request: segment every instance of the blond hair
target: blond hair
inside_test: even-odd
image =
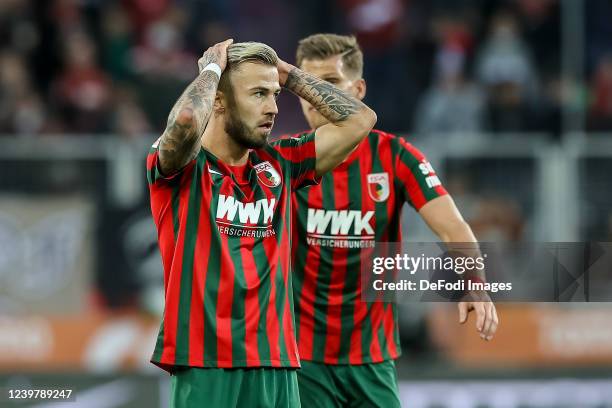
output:
[[[257,42],[241,42],[232,44],[227,48],[227,65],[220,79],[219,89],[225,91],[229,91],[230,89],[229,77],[231,72],[237,69],[242,63],[250,62],[273,66],[277,67],[278,57],[275,51],[269,46],[265,44]]]
[[[355,37],[325,33],[311,35],[299,41],[298,47],[296,53],[296,64],[300,67],[305,59],[312,60],[323,60],[337,55],[341,55],[344,67],[346,73],[358,78],[361,78],[363,74],[363,54],[359,45]]]

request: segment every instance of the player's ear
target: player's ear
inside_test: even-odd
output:
[[[366,93],[366,84],[365,79],[361,78],[357,80],[356,79],[354,86],[356,87],[357,93],[357,97],[360,101],[361,100],[365,97]]]
[[[213,112],[216,114],[222,114],[224,113],[227,106],[227,98],[225,94],[221,91],[218,90],[216,93],[214,102],[213,107]]]

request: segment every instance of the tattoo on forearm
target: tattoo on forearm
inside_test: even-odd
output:
[[[329,83],[313,76],[298,69],[294,69],[289,72],[285,85],[287,89],[306,100],[331,122],[338,122],[346,120],[348,117],[360,111],[365,105],[357,99],[336,88]]]
[[[161,168],[165,174],[169,174],[183,167],[197,155],[200,145],[200,140],[211,112],[218,83],[218,77],[211,71],[204,71],[189,85],[175,104],[169,115],[167,125],[159,144],[159,155]],[[180,112],[191,110],[192,120],[182,121],[179,117]]]

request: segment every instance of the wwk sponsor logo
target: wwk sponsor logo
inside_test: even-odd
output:
[[[249,202],[245,203],[237,200],[233,197],[220,194],[218,198],[216,216],[217,227],[220,233],[230,236],[257,238],[264,238],[275,235],[275,231],[272,227],[271,223],[273,218],[276,199],[261,199],[254,202]]]
[[[374,234],[374,230],[370,223],[375,211],[368,211],[364,213],[357,210],[331,210],[315,209],[309,208],[307,220],[307,232],[313,234],[349,235],[350,234],[357,236]]]
[[[255,224],[264,225],[269,224],[272,220],[274,212],[274,208],[276,201],[274,198],[270,199],[261,199],[254,202],[250,202],[244,203],[233,198],[235,197],[219,194],[216,216],[217,220],[223,220],[234,223],[239,222],[242,224]]]
[[[368,211],[364,213],[357,210],[333,210],[315,209],[309,208],[307,219],[307,233],[306,242],[311,246],[315,246],[335,248],[370,248],[374,246],[374,242],[375,233],[371,221],[374,215],[374,211]]]

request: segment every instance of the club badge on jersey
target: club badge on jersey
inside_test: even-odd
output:
[[[254,168],[261,183],[270,188],[276,187],[280,185],[282,180],[280,175],[268,160],[255,165]]]
[[[390,192],[389,179],[388,173],[384,172],[385,173],[372,173],[367,175],[368,187],[368,191],[370,196],[374,201],[379,202],[383,202],[387,200],[389,196]]]

